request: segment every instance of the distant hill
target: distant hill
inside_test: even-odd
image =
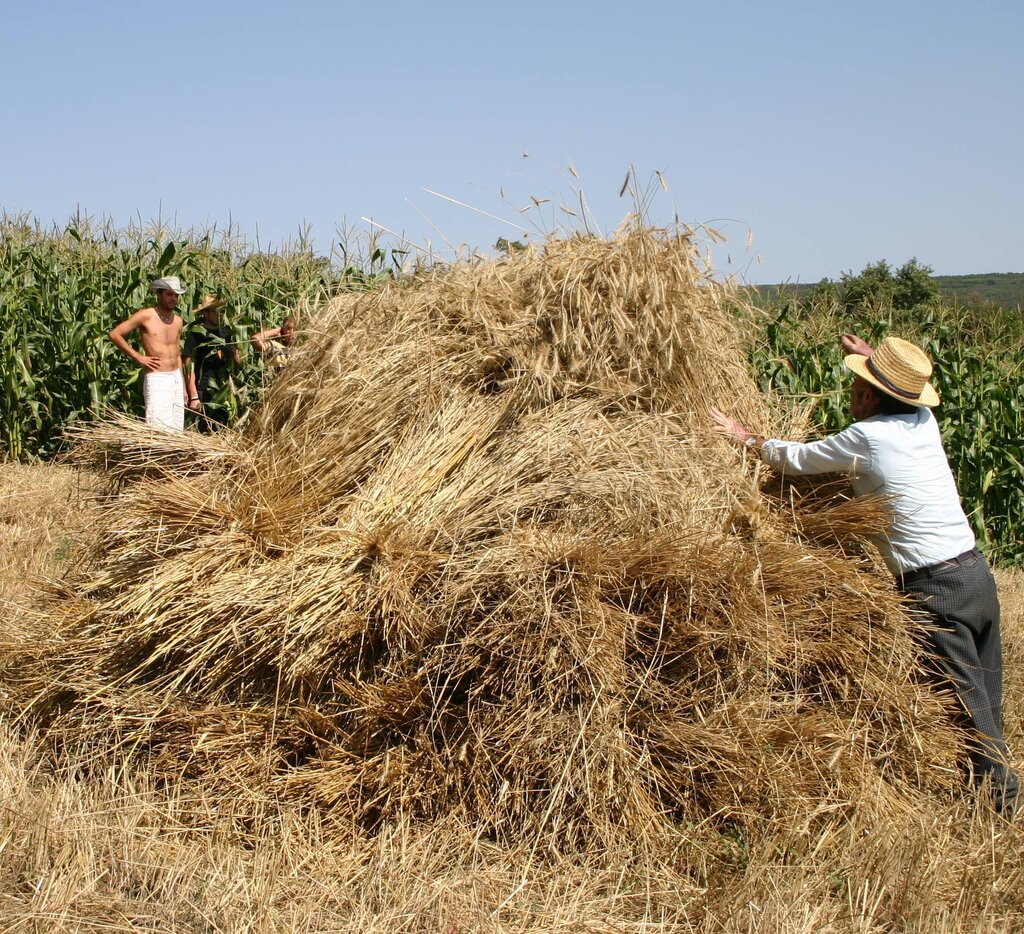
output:
[[[933,276],[941,295],[955,299],[964,304],[989,303],[1012,310],[1024,308],[1024,273],[989,273],[954,276]],[[770,299],[781,292],[798,295],[805,294],[815,287],[816,283],[758,285],[757,290],[761,298]]]
[[[937,284],[941,294],[957,298],[963,303],[982,301],[989,302],[1010,309],[1021,309],[1024,305],[1024,273],[990,273],[958,276],[936,276],[932,277]]]

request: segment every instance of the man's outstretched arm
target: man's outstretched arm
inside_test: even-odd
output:
[[[281,331],[280,327],[265,329],[253,335],[251,339],[253,344],[260,353],[266,353],[270,346],[270,341],[280,337]]]

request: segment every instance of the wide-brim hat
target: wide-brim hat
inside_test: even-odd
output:
[[[169,290],[174,292],[179,295],[183,294],[186,291],[178,276],[166,276],[168,277],[158,278],[150,283],[150,289],[154,292],[162,290]]]
[[[940,403],[940,398],[929,382],[933,371],[932,363],[924,351],[910,342],[894,337],[888,337],[882,340],[871,355],[849,354],[843,360],[847,368],[886,394],[901,401],[917,406],[933,407]]]
[[[197,314],[201,313],[207,310],[218,310],[226,305],[226,301],[215,296],[211,295],[205,295],[200,304],[193,310]]]

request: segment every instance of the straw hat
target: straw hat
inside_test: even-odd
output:
[[[845,366],[857,375],[892,397],[912,405],[931,407],[940,404],[939,396],[929,382],[933,369],[931,361],[923,350],[908,341],[893,337],[887,337],[881,341],[871,356],[856,354],[847,355],[844,359]]]
[[[209,294],[204,296],[199,306],[194,309],[194,313],[199,314],[206,310],[216,310],[221,308],[226,305],[226,301]]]
[[[169,290],[174,292],[179,295],[183,294],[185,290],[178,276],[166,276],[168,277],[158,278],[150,283],[150,288],[153,292],[157,292],[161,290]]]

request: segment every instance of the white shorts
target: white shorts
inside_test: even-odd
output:
[[[184,383],[180,368],[172,371],[158,372],[147,372],[144,377],[145,421],[151,426],[180,431],[184,429]]]

